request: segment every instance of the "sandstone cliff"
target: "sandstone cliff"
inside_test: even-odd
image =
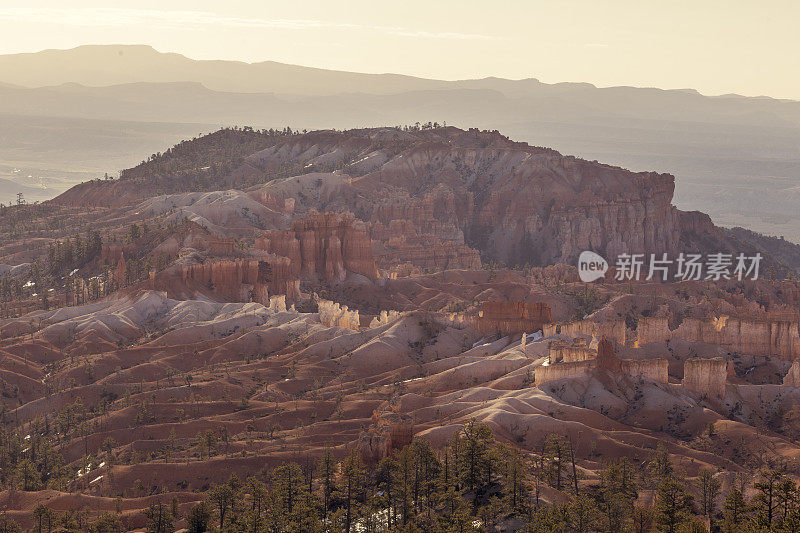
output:
[[[523,332],[534,332],[542,329],[544,325],[551,321],[551,311],[548,305],[540,302],[528,303],[520,302],[486,301],[482,303],[482,308],[474,322],[475,327],[483,334],[491,334],[496,333],[505,335]]]
[[[786,375],[783,379],[783,385],[794,387],[800,387],[800,360],[794,360],[789,370]]]
[[[544,384],[553,381],[564,379],[577,379],[588,375],[597,365],[595,360],[587,360],[568,363],[561,363],[550,365],[543,365],[536,368],[534,374],[535,386],[539,387]]]
[[[662,343],[672,339],[681,339],[693,342],[703,342],[721,346],[729,350],[749,355],[775,356],[788,360],[800,355],[800,323],[767,318],[763,320],[748,320],[724,316],[713,319],[686,319],[676,328],[670,329],[668,317],[644,317],[640,319],[637,328],[638,340],[641,345],[648,343]]]
[[[332,212],[319,213],[313,212],[307,218],[295,220],[289,230],[276,230],[263,233],[255,242],[255,248],[289,258],[293,275],[309,279],[321,279],[327,281],[344,281],[349,272],[362,275],[372,280],[377,279],[377,270],[372,253],[371,242],[364,224],[348,213],[341,214]]]
[[[288,165],[325,173],[269,182],[259,193],[279,205],[288,198],[294,198],[293,210],[323,209],[350,210],[368,223],[372,238],[378,245],[379,265],[384,257],[393,262],[409,261],[421,267],[474,268],[479,262],[478,252],[489,259],[510,264],[548,265],[558,262],[573,262],[581,251],[591,249],[611,258],[620,253],[675,253],[684,249],[730,249],[730,241],[701,213],[683,213],[671,205],[675,182],[672,175],[647,172],[637,173],[560,154],[553,150],[514,142],[496,132],[443,128],[418,132],[401,132],[390,128],[344,132],[319,132],[288,138],[253,157],[250,163],[266,170]]]
[[[725,387],[727,379],[727,364],[724,358],[718,357],[708,359],[692,358],[685,361],[684,366],[684,373],[683,384],[684,388],[698,395],[716,399],[724,398],[725,394]]]
[[[300,298],[299,281],[292,273],[289,259],[273,255],[258,259],[210,259],[196,262],[185,261],[158,272],[154,271],[150,273],[149,289],[164,291],[171,297],[188,297],[197,292],[208,293],[231,301],[256,301],[269,306],[270,295],[284,295],[290,300],[294,301]]]
[[[552,341],[549,346],[549,357],[548,364],[535,368],[535,385],[539,386],[548,382],[561,379],[575,379],[587,375],[593,370],[598,369],[613,377],[622,377],[640,380],[644,379],[659,383],[668,383],[668,362],[665,358],[632,359],[628,358],[622,359],[617,356],[613,342],[603,335],[598,342],[595,350],[588,345],[585,337],[574,338],[570,344],[562,340]]]
[[[552,341],[549,346],[549,360],[550,364],[561,362],[577,362],[597,358],[597,350],[593,349],[588,346],[585,338],[575,338],[571,344],[565,341]]]
[[[169,183],[169,193],[184,193],[141,204],[149,214],[176,208],[175,216],[197,219],[216,231],[223,225],[236,225],[244,233],[255,228],[285,227],[286,220],[316,210],[355,213],[374,243],[375,259],[382,269],[403,261],[428,269],[479,268],[483,261],[536,266],[575,261],[581,250],[593,250],[612,260],[618,253],[655,253],[687,251],[743,251],[734,236],[719,231],[705,214],[681,212],[671,205],[675,179],[669,174],[634,172],[561,154],[553,150],[515,142],[499,133],[449,127],[415,131],[381,128],[345,131],[320,131],[269,138],[266,148],[245,158],[240,167],[213,181],[203,182],[200,189],[234,188],[227,191],[197,192],[198,182],[158,175],[158,184]],[[150,189],[128,172],[130,178],[79,186],[52,201],[58,205],[122,205],[140,202]],[[264,184],[246,194],[239,191],[258,182]],[[322,266],[316,272],[328,275],[329,268]]]

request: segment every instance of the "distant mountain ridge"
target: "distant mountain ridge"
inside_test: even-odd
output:
[[[800,127],[800,101],[733,95],[705,96],[692,89],[669,90],[621,86],[600,88],[588,83],[543,83],[534,78],[512,80],[493,77],[469,80],[446,81],[395,74],[371,74],[337,71],[272,62],[248,63],[232,61],[193,60],[179,54],[162,53],[143,45],[89,45],[67,50],[46,50],[38,53],[0,55],[0,112],[128,120],[134,117],[160,117],[164,121],[213,123],[231,117],[227,124],[238,122],[248,112],[258,121],[270,120],[277,108],[288,108],[279,118],[298,128],[382,126],[392,117],[407,122],[420,110],[449,116],[418,117],[463,122],[470,111],[478,121],[497,114],[504,123],[534,116],[539,120],[649,120],[777,127]],[[336,122],[343,111],[354,115],[347,124],[308,123],[317,115],[322,122]],[[484,98],[484,112],[474,107],[474,97]],[[364,122],[383,108],[385,112],[373,123]],[[258,127],[279,125],[252,123]],[[314,112],[302,113],[307,107]]]
[[[393,73],[365,73],[333,70],[269,61],[251,63],[227,60],[195,60],[177,53],[160,52],[148,45],[85,45],[66,50],[50,49],[38,52],[0,55],[0,82],[32,88],[56,86],[73,82],[91,88],[142,82],[163,83],[195,81],[214,91],[315,95],[328,95],[346,93],[390,94],[418,90],[469,89],[492,89],[511,97],[528,94],[534,91],[553,94],[596,90],[611,91],[650,91],[708,98],[758,100],[766,102],[800,103],[796,101],[763,96],[749,97],[733,94],[706,96],[693,89],[664,89],[621,86],[601,88],[586,82],[544,83],[533,77],[516,80],[490,76],[476,79],[450,80],[433,79]]]
[[[188,81],[197,81],[214,90],[241,92],[277,92],[295,94],[334,94],[342,92],[359,92],[365,88],[367,92],[388,93],[397,91],[434,88],[448,83],[396,74],[369,74],[344,72],[292,65],[270,61],[255,63],[219,60],[194,60],[176,53],[162,53],[146,45],[86,45],[67,50],[45,50],[40,52],[4,55],[0,56],[0,80],[28,87],[37,87],[59,85],[69,81],[89,86],[105,86],[145,81],[156,83]]]
[[[681,209],[707,211],[719,226],[740,226],[800,242],[800,187],[800,102],[738,95],[705,96],[692,89],[665,90],[652,88],[618,87],[599,88],[587,83],[543,83],[535,79],[511,80],[490,77],[476,80],[446,81],[391,74],[367,74],[332,71],[271,62],[196,61],[177,54],[161,53],[148,46],[83,46],[75,49],[0,56],[0,115],[30,116],[36,125],[51,118],[120,121],[118,135],[129,137],[130,122],[149,122],[144,131],[126,139],[142,148],[121,151],[119,139],[113,133],[100,139],[88,132],[32,130],[27,122],[14,120],[15,128],[0,133],[0,165],[71,170],[77,153],[81,168],[113,173],[140,160],[142,154],[160,152],[184,138],[226,126],[251,126],[255,128],[344,129],[420,123],[435,121],[464,128],[497,129],[514,138],[591,160],[601,161],[638,171],[668,172],[676,176],[675,202]],[[156,123],[175,125],[173,136],[165,138]]]

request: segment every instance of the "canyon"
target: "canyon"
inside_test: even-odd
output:
[[[538,483],[540,504],[557,507],[605,480],[605,465],[629,461],[643,487],[651,464],[664,452],[691,484],[711,470],[727,490],[755,468],[800,457],[797,405],[800,400],[800,283],[769,256],[763,260],[770,273],[757,280],[581,282],[573,263],[585,248],[611,257],[620,252],[671,253],[686,249],[753,251],[715,227],[703,213],[685,213],[671,205],[674,179],[668,174],[636,173],[512,141],[498,132],[439,127],[419,130],[396,128],[269,134],[231,131],[199,142],[217,155],[235,151],[237,158],[196,162],[191,142],[125,173],[122,179],[86,183],[45,204],[12,206],[0,218],[0,315],[0,420],[13,454],[4,457],[35,469],[37,476],[10,475],[0,496],[6,514],[30,529],[39,503],[59,510],[84,506],[93,519],[113,512],[127,530],[145,529],[155,503],[173,501],[179,526],[187,525],[187,514],[230,477],[260,476],[274,489],[273,470],[291,462],[310,468],[331,457],[336,484],[357,458],[368,476],[384,474],[427,445],[433,458],[485,430],[503,446],[503,458],[519,453],[529,462],[527,482]],[[577,491],[534,471],[555,439],[570,445]],[[59,469],[32,456],[26,436],[52,451]],[[642,488],[642,500],[658,497],[656,488]]]

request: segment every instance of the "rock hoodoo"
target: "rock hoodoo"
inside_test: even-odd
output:
[[[372,280],[377,279],[377,270],[372,252],[371,242],[364,224],[348,213],[324,212],[326,213],[311,213],[308,218],[295,220],[289,230],[275,230],[266,232],[256,239],[255,244],[257,249],[289,258],[293,274],[307,279],[320,279],[330,282],[341,282],[351,273],[360,274]]]
[[[398,311],[392,310],[387,311],[383,310],[376,316],[370,321],[369,327],[372,328],[380,327],[391,323],[395,321],[400,318],[400,314]]]
[[[550,356],[548,364],[535,368],[535,385],[539,386],[545,383],[560,379],[573,379],[585,376],[595,369],[601,370],[613,375],[637,379],[646,379],[659,383],[668,383],[668,360],[661,358],[637,359],[622,359],[617,356],[613,342],[604,336],[598,342],[597,351],[588,347],[585,338],[575,338],[570,345],[562,341],[553,341],[550,346]]]
[[[604,336],[603,336],[598,343],[597,356],[597,362],[599,367],[612,372],[618,372],[621,366],[619,360],[616,355],[613,343]]]
[[[285,295],[287,299],[294,301],[300,298],[299,280],[291,273],[290,263],[287,258],[273,255],[259,259],[208,259],[203,261],[179,263],[162,271],[150,272],[149,289],[164,291],[170,296],[198,291],[211,293],[232,301],[255,301],[268,305],[270,295]]]
[[[543,365],[536,368],[534,376],[535,384],[538,387],[549,382],[562,379],[574,379],[586,376],[596,367],[596,360],[587,360],[568,363],[564,362],[550,365]]]
[[[578,337],[573,339],[572,343],[564,341],[552,341],[549,346],[549,363],[552,364],[560,362],[571,362],[584,361],[597,358],[597,350],[588,347],[586,338]]]
[[[358,448],[364,461],[370,465],[375,465],[382,459],[410,444],[414,435],[413,417],[390,410],[376,410],[373,414],[370,426],[359,435]]]
[[[727,378],[727,364],[725,359],[720,357],[714,358],[691,358],[686,360],[684,364],[684,375],[682,384],[685,389],[699,395],[717,399],[721,399],[725,397],[725,390]]]
[[[370,220],[370,232],[374,241],[382,243],[379,254],[379,260],[382,265],[394,265],[405,262],[409,262],[420,268],[435,269],[476,269],[481,267],[480,252],[466,244],[461,222],[472,215],[473,195],[463,190],[459,195],[445,185],[437,185],[431,192],[416,198],[406,191],[380,198]]]
[[[103,244],[101,247],[101,263],[108,265],[116,265],[126,252],[130,255],[133,248],[129,246],[124,246],[120,244]]]
[[[358,310],[350,310],[347,305],[342,306],[338,303],[323,299],[319,299],[317,302],[320,322],[324,325],[330,327],[340,327],[348,329],[357,330],[360,328],[360,318]]]

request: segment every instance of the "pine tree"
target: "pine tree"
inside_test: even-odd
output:
[[[460,458],[459,470],[461,483],[470,491],[476,491],[479,485],[488,483],[492,465],[490,454],[490,447],[493,441],[491,431],[486,425],[478,424],[472,419],[464,428],[458,441]]]
[[[620,462],[611,464],[600,473],[600,483],[598,487],[599,499],[599,504],[606,522],[606,531],[620,531],[633,515],[635,502],[638,495],[635,483],[635,477],[633,469],[629,461],[624,457]]]
[[[331,502],[331,496],[335,486],[334,482],[335,464],[330,448],[326,448],[323,453],[318,469],[321,479],[323,516],[326,517],[330,508]]]
[[[564,439],[560,435],[550,434],[547,439],[545,446],[546,462],[549,480],[549,484],[558,490],[562,490],[564,473],[566,470],[566,447]]]
[[[344,515],[345,532],[350,533],[353,523],[353,519],[357,514],[358,506],[357,495],[359,491],[363,486],[364,478],[364,468],[360,457],[357,450],[354,449],[347,457],[342,466],[342,474],[341,485],[339,489],[344,503],[345,517]]]
[[[698,472],[697,481],[699,497],[700,512],[711,519],[715,515],[716,500],[720,493],[721,486],[721,482],[713,476],[712,472],[706,469],[702,469]]]
[[[304,481],[302,469],[295,463],[285,463],[274,469],[270,477],[272,499],[278,511],[289,522],[296,522],[307,512],[311,510],[307,508],[308,497],[306,493],[307,487]]]
[[[417,508],[417,513],[425,512],[429,518],[431,510],[434,505],[434,494],[436,490],[438,473],[440,468],[439,462],[430,444],[427,440],[418,438],[413,440],[411,444],[415,458],[415,471],[414,498]]]
[[[798,494],[797,487],[792,479],[785,477],[778,484],[776,497],[777,499],[777,505],[780,510],[780,520],[781,524],[786,524],[793,508],[796,507]]]
[[[506,500],[506,507],[511,513],[524,512],[527,506],[528,496],[530,488],[526,478],[526,474],[529,468],[521,452],[516,448],[509,446],[503,448],[503,456],[505,457],[504,472],[504,489]]]
[[[685,522],[691,516],[692,496],[687,493],[682,483],[673,477],[671,477],[661,482],[657,491],[657,504],[656,509],[657,515],[657,519],[667,533],[674,533],[681,524]]]
[[[147,529],[148,533],[171,533],[173,530],[173,523],[174,517],[170,511],[170,509],[160,501],[152,503],[145,513],[147,520]]]
[[[0,533],[22,533],[22,527],[15,521],[11,518],[6,515],[4,510],[0,516]]]
[[[755,483],[754,486],[759,492],[754,502],[759,509],[759,522],[768,528],[772,528],[774,512],[778,504],[777,498],[778,489],[784,477],[782,472],[775,470],[761,472],[761,480]]]
[[[595,502],[591,497],[584,495],[580,495],[572,500],[569,504],[567,514],[569,526],[569,530],[575,533],[588,533],[594,529],[592,525],[596,522],[597,514],[599,510]]]
[[[238,496],[238,492],[239,485],[238,480],[233,475],[228,482],[214,486],[210,491],[209,498],[216,508],[219,519],[219,528],[223,529],[226,516],[233,506]]]
[[[726,497],[724,504],[724,529],[727,531],[735,531],[738,526],[744,522],[748,506],[741,491],[734,489]]]
[[[188,533],[204,533],[208,530],[212,516],[210,505],[205,500],[192,507],[186,517]]]

